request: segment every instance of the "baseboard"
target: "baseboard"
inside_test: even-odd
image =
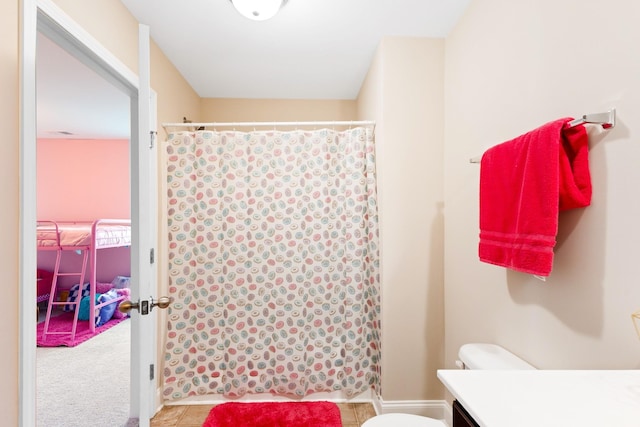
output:
[[[154,415],[158,413],[164,406],[164,404],[162,394],[162,387],[157,387],[156,390],[154,403],[154,407],[156,408]]]
[[[273,402],[298,400],[288,397],[278,396],[268,393],[260,394],[247,394],[240,398],[228,399],[221,395],[211,395],[192,396],[178,400],[161,402],[161,406],[190,405],[217,404],[231,401],[236,402],[264,402],[268,401]],[[353,403],[367,403],[372,402],[372,393],[370,389],[356,396],[350,397],[339,391],[331,392],[313,393],[304,397],[299,401],[329,401],[337,403],[342,403],[346,402]]]
[[[372,402],[378,414],[399,413],[403,413],[417,415],[436,419],[443,420],[449,425],[452,426],[452,414],[450,404],[445,400],[421,400],[399,401],[385,401],[377,396]]]

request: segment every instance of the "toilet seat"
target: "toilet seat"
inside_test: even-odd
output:
[[[447,425],[441,421],[434,419],[421,416],[401,413],[391,413],[389,414],[379,415],[369,419],[361,427],[438,427],[446,427]]]

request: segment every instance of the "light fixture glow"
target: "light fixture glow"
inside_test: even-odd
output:
[[[276,15],[281,8],[286,4],[287,0],[230,0],[238,12],[249,19],[260,21],[269,19]]]

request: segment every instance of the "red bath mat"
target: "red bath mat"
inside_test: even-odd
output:
[[[318,402],[271,402],[249,403],[231,402],[213,406],[202,427],[237,427],[241,426],[252,427],[342,427],[340,411],[335,403],[320,401]]]

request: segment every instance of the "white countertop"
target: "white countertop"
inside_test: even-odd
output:
[[[492,370],[438,370],[438,378],[481,427],[550,427],[555,426],[640,427],[640,370]]]

